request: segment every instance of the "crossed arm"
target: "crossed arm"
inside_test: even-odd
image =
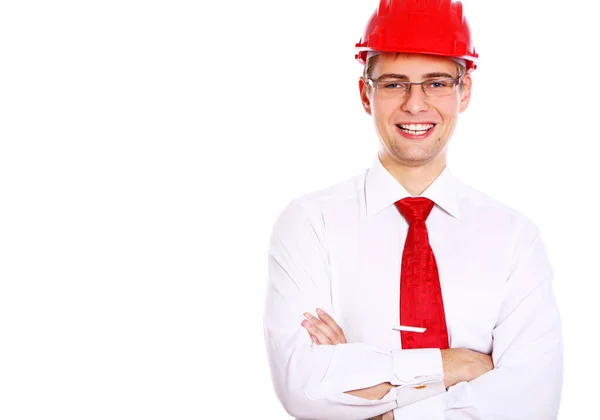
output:
[[[442,360],[444,371],[444,385],[446,389],[460,382],[468,382],[493,369],[493,362],[491,356],[467,349],[456,348],[441,350]],[[321,309],[317,307],[316,316],[309,312],[304,314],[305,318],[301,324],[307,331],[313,344],[318,345],[334,345],[347,343],[346,338],[342,329],[331,316]],[[384,383],[372,387],[346,392],[351,395],[370,400],[380,400],[394,387],[389,383]],[[393,410],[372,418],[376,420],[394,420]]]

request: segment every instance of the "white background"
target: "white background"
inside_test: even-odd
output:
[[[372,162],[377,144],[371,121],[360,106],[356,82],[361,70],[352,51],[377,0],[103,1],[3,1],[0,5],[0,418],[106,418],[287,419],[272,391],[261,329],[266,270],[267,242],[274,220],[288,200],[358,174]],[[599,30],[586,1],[463,1],[482,61],[474,76],[474,96],[451,143],[450,164],[454,174],[528,215],[540,226],[557,273],[555,287],[564,321],[566,354],[565,387],[560,418],[566,420],[597,412],[598,340],[597,258],[599,230],[596,202],[599,86],[594,61]]]

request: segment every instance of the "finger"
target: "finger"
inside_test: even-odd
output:
[[[315,337],[319,342],[319,344],[333,344],[333,342],[319,329],[308,321],[307,320],[303,320],[301,325],[306,329],[309,334],[315,336]]]
[[[339,337],[337,333],[333,329],[323,322],[318,318],[307,312],[304,315],[308,321],[323,333],[330,341],[335,342],[340,342]]]
[[[345,336],[341,328],[330,315],[323,310],[318,307],[316,311],[320,320],[324,323],[331,328],[338,338],[338,339],[344,343],[346,343]]]
[[[309,335],[313,344],[321,344],[318,340],[313,334],[309,333]],[[305,328],[310,328],[310,324],[309,322],[305,320],[301,325]]]
[[[330,345],[334,344],[330,339],[317,328],[313,325],[309,324],[306,328],[312,341],[313,336],[317,342],[317,344],[326,344]]]

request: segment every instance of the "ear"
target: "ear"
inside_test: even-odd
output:
[[[366,81],[363,77],[359,77],[359,89],[361,101],[364,109],[369,115],[372,115],[371,109],[371,105],[370,103],[371,101],[368,94],[369,92],[369,86],[366,82]]]
[[[465,74],[463,81],[463,85],[462,89],[460,93],[460,107],[459,109],[461,113],[466,110],[470,102],[471,97],[472,81],[470,74]]]

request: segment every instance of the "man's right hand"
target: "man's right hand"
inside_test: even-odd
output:
[[[460,382],[466,381],[470,381],[490,371],[494,368],[493,362],[491,356],[474,351],[462,348],[441,349],[444,374],[444,382],[446,389]]]

